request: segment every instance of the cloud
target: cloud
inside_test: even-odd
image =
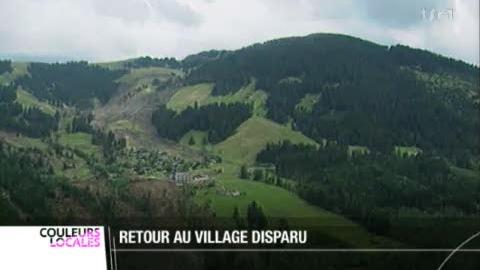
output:
[[[174,0],[124,0],[120,1],[116,0],[93,1],[95,11],[97,11],[99,15],[103,15],[115,18],[120,18],[128,22],[144,22],[149,20],[164,21],[168,21],[189,26],[197,24],[201,22],[201,16],[188,7]]]
[[[190,54],[209,49],[234,49],[254,43],[280,37],[304,35],[317,32],[335,32],[353,35],[387,45],[399,43],[427,49],[478,64],[478,1],[462,0],[427,0],[415,1],[411,0],[390,2],[375,0],[340,0],[336,1],[314,0],[170,0],[0,0],[0,55],[16,54],[49,56],[53,55],[97,61],[116,60],[143,55],[184,57]],[[452,8],[454,19],[439,16],[429,20],[433,8],[437,13]],[[427,11],[427,19],[422,14],[422,8]]]

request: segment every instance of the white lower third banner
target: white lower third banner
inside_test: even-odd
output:
[[[0,227],[0,269],[11,270],[45,269],[54,270],[107,270],[107,265],[104,230],[102,227],[84,227],[56,226],[50,227],[36,226],[14,227]]]

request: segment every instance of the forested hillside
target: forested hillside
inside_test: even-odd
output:
[[[4,74],[2,73],[11,72],[12,70],[11,63],[12,62],[7,60],[3,61],[0,60],[0,75]]]
[[[131,61],[127,61],[124,65],[125,68],[137,68],[154,67],[158,67],[171,68],[175,69],[181,67],[181,63],[174,58],[164,58],[160,59],[156,58],[152,58],[147,56],[148,57],[144,57],[136,58]]]
[[[163,106],[154,112],[152,116],[152,121],[160,136],[175,140],[179,140],[182,136],[190,130],[206,131],[208,135],[205,140],[212,143],[217,143],[225,140],[228,136],[232,135],[235,129],[243,122],[251,116],[252,108],[246,105],[238,103],[232,104],[213,104],[200,107],[189,107],[177,115],[175,111],[170,110]]]
[[[230,162],[248,161],[238,155],[248,150],[257,154],[255,165],[243,165],[239,170],[239,177],[245,181],[258,181],[288,189],[312,204],[353,219],[375,233],[403,239],[402,226],[418,226],[418,218],[473,218],[478,215],[480,187],[479,100],[479,68],[463,62],[426,51],[399,45],[388,47],[351,37],[331,34],[317,34],[304,37],[286,38],[253,45],[234,51],[213,51],[194,56],[190,59],[199,59],[194,67],[183,66],[187,71],[186,83],[194,90],[203,85],[212,85],[212,90],[189,96],[182,92],[186,104],[210,99],[225,100],[239,92],[253,81],[255,90],[265,92],[267,97],[263,105],[267,118],[303,134],[316,141],[317,145],[303,145],[286,141],[273,140],[262,150],[246,147],[252,145],[262,145],[253,138],[274,138],[265,130],[256,130],[255,134],[247,133],[242,129],[214,148],[224,150],[223,157],[237,157]],[[239,149],[219,147],[230,141],[235,141]],[[413,242],[431,241],[430,236]],[[176,95],[174,104],[181,104]]]
[[[34,137],[39,137],[49,135],[50,132],[57,129],[58,121],[58,115],[54,117],[43,112],[39,109],[34,107],[32,108],[24,108],[20,103],[16,102],[17,96],[16,88],[12,85],[4,87],[0,85],[0,128],[5,130],[19,132]]]
[[[53,219],[53,214],[49,205],[49,200],[53,199],[54,195],[54,190],[57,188],[54,176],[52,175],[53,171],[47,160],[42,156],[40,152],[18,151],[11,148],[0,140],[0,169],[2,173],[0,175],[0,207],[0,224],[4,224],[20,222],[22,218],[22,214],[27,215],[31,222],[38,222],[42,221],[47,222]],[[4,196],[8,193],[8,197]]]
[[[303,198],[312,203],[342,214],[357,220],[379,233],[387,233],[394,224],[393,220],[412,215],[418,218],[424,217],[443,216],[458,217],[476,214],[480,205],[480,183],[466,176],[457,174],[451,170],[447,160],[428,154],[411,155],[398,153],[384,154],[348,154],[347,146],[331,143],[319,148],[307,145],[294,145],[286,141],[279,144],[270,144],[257,157],[257,162],[274,164],[278,175],[284,177],[295,180],[297,184],[295,189]]]
[[[114,81],[119,78],[125,72],[122,70],[109,70],[96,65],[90,65],[86,62],[71,62],[64,64],[56,64],[34,63],[30,64],[28,70],[29,74],[17,80],[17,83],[35,95],[37,98],[59,104],[63,103],[85,107],[90,105],[93,98],[98,99],[101,103],[105,103],[116,91],[119,85]]]
[[[428,151],[438,151],[460,164],[465,156],[478,156],[479,143],[475,132],[479,129],[478,104],[478,68],[460,61],[443,57],[426,51],[400,46],[386,47],[352,37],[328,34],[316,34],[305,37],[286,38],[253,45],[239,50],[222,54],[217,60],[205,62],[191,72],[187,79],[189,83],[210,82],[215,84],[212,95],[223,95],[236,91],[249,82],[252,77],[257,80],[256,87],[267,92],[267,117],[280,123],[290,122],[294,128],[319,142],[325,139],[337,141],[343,144],[362,145],[388,154],[397,146],[415,146]],[[447,78],[452,83],[462,85],[454,91],[444,91],[444,86],[431,87],[432,82],[419,79],[419,74],[428,74]],[[305,98],[315,97],[306,111],[299,105]]]

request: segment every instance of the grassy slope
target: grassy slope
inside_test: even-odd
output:
[[[238,178],[238,166],[230,164],[223,164],[223,173],[217,176],[215,187],[199,190],[196,196],[196,200],[201,204],[209,203],[219,217],[232,217],[234,207],[238,207],[241,215],[245,215],[247,206],[250,202],[255,201],[262,207],[267,216],[287,218],[289,223],[293,225],[305,225],[311,227],[322,227],[322,231],[331,236],[358,247],[365,247],[372,246],[373,242],[378,243],[378,238],[371,235],[360,226],[340,216],[309,204],[294,194],[282,188],[260,182],[248,180],[243,180]],[[225,191],[231,192],[237,191],[242,194],[236,197],[225,195]],[[344,233],[348,230],[348,234]]]
[[[414,156],[420,153],[422,153],[422,150],[419,148],[412,146],[395,146],[394,151],[396,154],[401,155],[414,155]]]
[[[45,113],[53,116],[55,114],[56,110],[54,107],[49,104],[45,102],[40,101],[35,97],[31,94],[20,88],[18,89],[17,90],[17,102],[19,102],[24,108],[28,108],[35,107],[39,109]]]
[[[109,127],[112,131],[127,130],[133,133],[141,134],[144,131],[138,127],[135,123],[131,121],[126,119],[122,119],[114,122],[109,125]]]
[[[58,143],[65,146],[78,150],[90,156],[94,156],[97,158],[101,158],[101,148],[98,146],[91,143],[92,137],[93,135],[81,132],[75,133],[65,133],[61,132],[63,133],[59,133]],[[63,163],[55,163],[55,169],[58,174],[65,176],[71,179],[77,180],[81,180],[90,179],[93,175],[88,166],[85,160],[75,155],[73,161],[68,161],[76,166],[72,168],[67,169],[63,169]]]
[[[212,147],[209,145],[203,145],[204,139],[208,136],[207,132],[194,130],[192,130],[187,133],[180,139],[180,143],[186,146],[188,146],[192,148],[200,150],[201,149],[207,148],[208,149]],[[189,144],[190,140],[193,136],[194,142],[193,146]]]
[[[100,148],[97,146],[92,144],[91,139],[92,141],[92,135],[87,133],[79,132],[77,133],[64,133],[60,136],[58,141],[61,145],[68,146],[72,148],[75,148],[89,155],[94,154],[94,155],[100,153]]]
[[[300,101],[296,106],[296,110],[308,112],[311,112],[313,109],[315,105],[319,100],[320,98],[320,94],[306,94]]]
[[[2,131],[0,131],[0,139],[3,139],[10,144],[15,147],[22,148],[36,148],[42,150],[47,150],[48,146],[48,145],[37,138],[32,138],[20,135],[18,137],[16,134]]]
[[[273,143],[289,139],[293,143],[300,143],[318,145],[313,140],[305,136],[301,132],[294,131],[289,128],[260,117],[252,117],[241,125],[237,130],[235,134],[231,136],[224,141],[214,146],[214,151],[222,156],[227,161],[237,164],[250,164],[254,163],[256,155],[269,143]]]
[[[215,103],[226,103],[226,104],[238,102],[248,103],[253,105],[254,115],[263,116],[266,114],[265,103],[267,98],[267,94],[264,91],[255,89],[255,81],[252,81],[250,84],[229,95],[219,96],[212,96],[211,93],[213,88],[213,84],[209,83],[200,84],[184,87],[178,90],[167,104],[167,107],[178,112],[179,112],[185,109],[189,106],[193,106],[197,102],[199,106]]]
[[[183,74],[181,71],[176,70],[167,68],[157,67],[149,67],[146,68],[131,69],[129,73],[121,77],[118,81],[121,85],[121,87],[125,88],[129,88],[138,87],[144,84],[150,84],[154,78],[155,79],[164,80],[171,77],[174,74],[180,76]]]
[[[205,102],[210,95],[213,88],[213,84],[206,83],[204,84],[200,84],[189,86],[184,87],[180,89],[175,93],[167,104],[168,108],[179,112],[185,109],[189,106],[193,106],[196,101],[199,106],[207,104]]]
[[[220,96],[209,96],[206,100],[206,104],[215,103],[224,103],[228,104],[237,102],[251,104],[253,105],[253,114],[257,116],[265,116],[267,112],[265,106],[267,98],[267,93],[261,90],[256,90],[255,87],[256,83],[254,79],[251,83],[235,92],[228,95]]]
[[[348,154],[350,157],[353,153],[360,154],[366,154],[370,153],[370,151],[367,147],[363,146],[353,145],[349,145],[348,148]]]
[[[8,84],[12,82],[19,77],[20,77],[27,74],[28,72],[28,63],[20,62],[13,62],[12,65],[13,71],[10,73],[5,73],[1,75],[0,76],[0,84]]]
[[[199,198],[207,199],[211,200],[217,211],[218,216],[228,217],[232,215],[234,206],[238,206],[243,214],[245,214],[245,208],[248,203],[255,200],[261,204],[268,216],[273,217],[314,217],[325,214],[326,212],[316,207],[310,205],[305,202],[292,193],[276,186],[254,181],[241,179],[238,177],[239,169],[237,166],[228,163],[220,165],[224,172],[217,177],[217,181],[215,189],[224,189],[227,191],[239,191],[243,194],[237,197],[218,194],[212,190],[200,190]]]

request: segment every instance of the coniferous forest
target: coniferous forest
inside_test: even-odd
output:
[[[213,95],[223,95],[232,92],[249,83],[251,76],[257,79],[256,88],[269,92],[266,104],[268,118],[280,123],[292,121],[295,129],[320,142],[324,139],[335,140],[343,144],[364,145],[385,153],[390,153],[395,145],[416,145],[423,149],[440,151],[455,161],[466,155],[478,155],[479,145],[476,133],[479,129],[479,101],[454,91],[443,91],[441,86],[432,89],[427,82],[418,80],[418,73],[436,72],[440,74],[452,74],[473,83],[470,90],[478,94],[478,68],[453,59],[449,59],[426,51],[400,46],[385,47],[352,37],[338,35],[321,34],[298,38],[281,39],[255,45],[224,54],[219,60],[207,62],[191,72],[188,78],[190,83],[205,82],[215,82]],[[301,110],[296,105],[308,94],[318,95],[318,101],[308,110]]]
[[[57,129],[58,119],[55,117],[47,114],[36,108],[23,108],[20,104],[16,102],[17,96],[15,87],[11,85],[4,87],[0,86],[0,128],[12,131],[19,132],[32,137],[40,137],[48,135],[53,131]]]
[[[0,141],[0,167],[2,172],[0,175],[0,186],[4,192],[7,189],[9,196],[8,200],[4,197],[0,197],[0,219],[3,224],[22,222],[21,218],[18,213],[14,208],[16,205],[32,216],[30,222],[38,222],[42,221],[47,222],[51,221],[53,217],[48,204],[48,199],[54,197],[54,191],[57,187],[50,167],[46,159],[43,158],[40,152],[17,151]]]
[[[132,61],[128,62],[125,63],[124,67],[127,68],[137,68],[156,67],[175,68],[179,68],[181,67],[181,63],[174,58],[163,58],[161,59],[149,57],[147,56],[148,57],[143,57],[137,58]]]
[[[449,168],[448,161],[429,152],[418,155],[401,155],[393,152],[389,154],[377,153],[353,153],[349,155],[347,150],[348,146],[334,143],[328,143],[324,146],[319,148],[305,145],[294,145],[287,141],[277,144],[269,144],[257,157],[257,162],[274,164],[278,175],[290,179],[295,179],[294,190],[309,202],[350,217],[360,222],[377,233],[385,234],[389,232],[391,226],[395,226],[394,220],[403,218],[414,213],[418,219],[438,216],[475,217],[478,212],[480,193],[480,186],[478,182],[472,182],[471,178],[453,173]]]
[[[178,114],[174,111],[162,106],[152,114],[152,122],[156,128],[157,132],[160,136],[174,140],[178,140],[190,130],[206,131],[208,134],[208,140],[212,143],[217,143],[222,141],[232,134],[239,125],[251,116],[251,108],[247,105],[238,103],[232,104],[213,104],[200,107],[197,105],[190,107]]]
[[[95,98],[104,103],[116,92],[118,85],[114,82],[123,74],[122,70],[113,71],[94,65],[90,65],[86,62],[70,62],[65,64],[55,64],[33,63],[28,68],[29,75],[18,79],[18,84],[27,89],[40,99],[59,104],[64,103],[83,107],[89,106],[92,98]]]
[[[1,59],[0,61],[0,75],[7,72],[11,72],[12,70],[11,65],[11,61],[7,60],[2,61]]]

